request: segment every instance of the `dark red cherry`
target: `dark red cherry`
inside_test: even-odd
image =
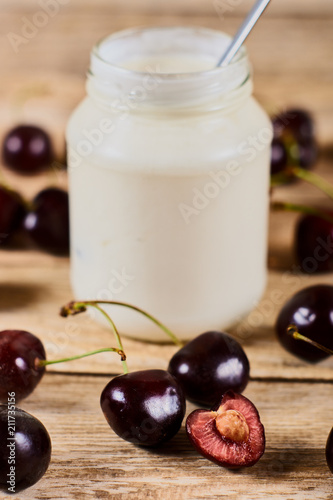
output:
[[[333,475],[333,428],[332,428],[329,434],[326,445],[326,458],[327,464],[329,468]]]
[[[232,391],[228,391],[222,398],[220,404],[211,410],[195,410],[187,417],[186,426],[187,434],[192,444],[201,455],[220,466],[232,469],[236,468],[253,466],[261,457],[265,450],[265,433],[257,409],[247,398]]]
[[[274,137],[272,145],[271,174],[281,173],[285,167],[296,167],[309,168],[313,166],[317,159],[318,155],[318,149],[314,133],[314,125],[312,117],[307,111],[299,109],[289,109],[273,118]],[[288,176],[285,180],[288,181]]]
[[[40,480],[48,468],[51,456],[51,441],[48,433],[45,427],[38,419],[26,412],[16,407],[14,402],[15,396],[8,395],[8,404],[0,404],[0,490],[12,494],[16,493],[31,486]]]
[[[317,362],[330,356],[321,350],[309,344],[293,338],[288,331],[288,327],[292,324],[296,326],[300,334],[307,337],[329,349],[333,349],[333,287],[328,285],[315,285],[301,290],[288,300],[279,313],[276,325],[276,330],[280,343],[291,353],[300,358],[309,362]]]
[[[4,163],[10,168],[15,171],[22,174],[30,174],[35,173],[51,163],[54,157],[51,141],[47,133],[39,127],[28,125],[21,125],[11,130],[6,136],[4,141],[2,154]]]
[[[169,373],[163,370],[144,370],[118,376],[111,380],[104,389],[101,396],[101,407],[105,417],[113,431],[123,439],[137,445],[150,446],[155,446],[169,440],[178,432],[185,414],[186,407],[184,394],[177,380]]]
[[[69,251],[69,208],[68,193],[62,189],[56,188],[49,188],[40,192],[33,201],[33,208],[26,216],[24,222],[24,227],[34,242],[42,249],[48,252],[59,255],[68,255]]]
[[[288,145],[288,166],[298,166],[304,168],[309,168],[313,166],[317,159],[318,155],[318,150],[316,142],[313,140],[296,140]]]
[[[288,164],[288,160],[287,151],[285,146],[281,139],[274,138],[272,142],[271,159],[271,174],[273,175],[281,172],[285,170]]]
[[[0,185],[0,244],[6,243],[20,226],[23,220],[25,213],[25,209],[23,200],[19,194]]]
[[[249,361],[244,351],[239,343],[229,335],[225,333],[215,331],[211,331],[202,334],[196,337],[182,348],[171,358],[168,369],[171,374],[176,377],[183,389],[187,399],[206,406],[211,406],[220,400],[222,394],[231,389],[237,392],[242,392],[245,388],[249,380]]]
[[[303,271],[309,274],[333,271],[333,223],[330,222],[318,216],[312,215],[304,215],[300,219],[296,228],[295,237],[295,250],[297,259]],[[333,212],[328,214],[333,218]]]
[[[36,367],[36,360],[46,360],[44,347],[39,339],[35,336],[27,331],[15,330],[6,330],[0,332],[0,402],[7,402],[8,392],[15,392],[16,403],[17,402],[27,397],[35,388],[43,376],[45,371],[45,367]]]
[[[314,124],[313,119],[311,115],[308,111],[296,108],[295,109],[291,108],[277,115],[273,119],[274,137],[280,137],[285,136],[290,134],[296,138],[302,141],[312,140],[314,137]]]

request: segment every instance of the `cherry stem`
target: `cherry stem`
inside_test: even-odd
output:
[[[42,360],[38,358],[37,357],[35,362],[36,368],[43,367],[49,365],[54,364],[71,361],[80,359],[97,354],[104,352],[115,352],[119,354],[121,358],[121,359],[124,363],[126,360],[126,356],[123,350],[115,348],[103,348],[101,349],[89,352],[84,354],[78,355],[72,357],[49,361],[47,360]]]
[[[303,180],[316,187],[323,192],[329,197],[333,200],[333,189],[332,185],[327,182],[327,181],[317,174],[315,173],[300,167],[292,167],[286,170],[293,175],[293,176]]]
[[[314,186],[326,194],[329,198],[333,199],[333,186],[329,183],[322,177],[315,173],[301,167],[294,166],[288,167],[280,173],[274,174],[271,177],[271,187],[275,187],[293,178],[298,178]]]
[[[270,207],[274,210],[286,211],[293,212],[297,212],[305,214],[313,215],[321,218],[329,222],[329,223],[333,224],[333,217],[323,211],[310,206],[302,205],[295,204],[286,202],[272,202]]]
[[[84,311],[85,306],[92,306],[98,308],[98,304],[109,305],[116,305],[125,307],[129,308],[138,312],[146,317],[154,323],[166,333],[177,346],[183,346],[182,342],[178,339],[174,333],[156,318],[140,308],[124,302],[112,301],[82,301],[78,302],[71,302],[66,306],[61,309],[61,315],[76,314]],[[99,308],[100,312],[103,310]]]
[[[288,182],[290,182],[291,176],[286,173],[286,171],[285,171],[274,174],[272,174],[270,180],[270,187],[273,188],[277,187]]]
[[[301,340],[325,352],[330,355],[333,355],[333,351],[331,349],[327,348],[307,337],[299,333],[298,329],[297,329],[296,325],[292,324],[288,326],[287,331],[290,334],[297,340]]]
[[[96,301],[90,301],[78,302],[72,301],[67,305],[61,308],[60,315],[66,317],[69,315],[73,315],[78,314],[87,310],[87,306],[93,307],[99,311],[106,319],[110,325],[113,332],[120,351],[124,353],[124,350],[120,336],[115,324],[109,315],[100,307]],[[122,362],[124,374],[126,374],[129,372],[126,360],[126,355],[124,360],[122,358]]]

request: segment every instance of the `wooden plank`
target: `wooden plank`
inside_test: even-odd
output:
[[[97,498],[149,500],[224,498],[228,500],[281,499],[319,500],[332,498],[332,477],[326,465],[324,451],[327,435],[332,425],[333,403],[332,396],[333,360],[329,359],[314,366],[302,362],[285,352],[276,339],[274,331],[275,319],[284,301],[299,289],[320,282],[332,284],[332,273],[319,276],[298,275],[292,253],[293,237],[297,214],[273,213],[270,222],[269,261],[271,267],[265,296],[248,318],[230,331],[243,345],[251,364],[251,380],[245,393],[257,406],[266,429],[267,447],[264,457],[254,468],[237,473],[221,469],[202,458],[191,448],[183,427],[175,438],[160,449],[150,451],[135,447],[121,440],[109,429],[99,408],[99,394],[112,374],[121,372],[117,355],[105,354],[72,363],[50,367],[36,391],[20,405],[42,420],[51,434],[53,445],[52,463],[45,477],[31,489],[11,498],[32,500]],[[173,24],[202,25],[234,33],[253,0],[225,0],[238,6],[222,20],[215,11],[213,1],[191,0],[171,0],[167,2],[152,0],[72,0],[15,54],[6,36],[10,30],[21,34],[23,16],[30,18],[40,9],[39,1],[2,0],[2,36],[0,42],[2,73],[0,81],[0,140],[13,123],[24,121],[38,123],[47,128],[52,135],[60,163],[64,153],[64,130],[69,114],[84,94],[84,75],[89,62],[89,51],[97,39],[113,31],[139,25]],[[317,135],[322,146],[331,148],[333,133],[333,73],[330,65],[333,36],[333,4],[324,0],[278,0],[272,4],[249,41],[248,46],[255,71],[255,87],[258,98],[271,113],[291,105],[303,106],[313,111],[317,124]],[[44,341],[49,359],[72,355],[113,344],[111,332],[85,315],[65,319],[58,317],[59,307],[71,299],[68,259],[57,258],[31,250],[0,250],[0,300],[1,328],[29,329]],[[123,339],[130,369],[165,368],[176,347],[169,345],[144,344],[128,338]],[[1,173],[9,183],[30,198],[45,185],[54,184],[65,187],[68,179],[55,167],[44,175],[24,179],[2,168]],[[317,204],[327,206],[329,202],[314,189],[302,183],[276,189],[274,199]],[[318,171],[333,182],[329,149],[317,167]],[[188,403],[187,414],[196,407]]]
[[[296,498],[300,500],[331,498],[333,480],[325,461],[325,443],[332,424],[333,405],[332,384],[266,383],[251,382],[244,394],[256,404],[266,431],[266,452],[260,461],[252,468],[234,472],[218,467],[200,456],[190,445],[183,427],[173,439],[160,448],[149,450],[137,447],[120,439],[108,426],[99,407],[99,394],[109,379],[102,377],[82,377],[58,375],[47,375],[36,390],[22,405],[25,410],[33,414],[43,422],[50,434],[53,446],[52,460],[49,469],[41,481],[24,493],[11,497],[16,500],[31,498],[35,500],[100,499],[170,500],[206,500],[212,498],[235,500],[259,500]],[[192,404],[187,404],[187,415],[196,407]]]
[[[20,70],[30,72],[43,69],[47,71],[62,71],[84,75],[89,61],[89,53],[95,43],[101,38],[117,30],[144,25],[150,26],[179,24],[179,17],[172,15],[159,16],[133,15],[115,15],[110,18],[104,14],[93,13],[89,16],[80,11],[76,16],[60,16],[38,31],[33,38],[19,45],[17,54],[5,33],[1,40],[0,53],[3,66],[3,73]],[[305,85],[307,78],[317,81],[318,86],[327,79],[332,80],[332,70],[329,64],[333,42],[333,17],[322,19],[301,19],[269,18],[257,25],[255,31],[247,43],[252,63],[258,74],[270,74],[279,78],[286,73],[289,77],[297,79],[300,84]],[[234,17],[229,18],[227,23],[221,23],[217,17],[205,16],[200,17],[186,16],[181,23],[187,26],[202,26],[225,31],[234,34],[240,21]],[[19,32],[21,25],[16,16],[10,12],[5,12],[2,16],[2,21],[8,31]],[[282,36],[286,32],[289,36]]]
[[[0,51],[3,71],[0,80],[0,97],[1,121],[5,128],[17,121],[30,119],[49,128],[56,140],[60,154],[66,120],[74,107],[84,95],[85,74],[89,64],[89,53],[96,40],[110,32],[123,28],[143,24],[153,25],[160,23],[168,25],[176,22],[177,18],[171,16],[167,17],[123,15],[110,18],[95,13],[90,16],[79,13],[76,17],[59,18],[39,32],[28,44],[20,46],[20,51],[16,55],[5,36],[1,38]],[[331,145],[333,134],[333,69],[327,62],[331,57],[331,48],[333,44],[333,19],[319,20],[308,19],[303,20],[269,19],[258,25],[255,34],[248,40],[248,48],[254,71],[255,93],[268,110],[273,113],[282,108],[293,105],[301,106],[313,112],[317,122],[318,138],[323,145]],[[185,17],[183,23],[189,25],[193,24],[222,29],[218,19],[205,17]],[[3,14],[4,25],[11,29],[15,18],[13,14],[9,12]],[[234,17],[228,23],[228,30],[233,33],[239,23]],[[281,36],[283,32],[289,33],[287,37]]]
[[[50,360],[109,346],[113,341],[109,330],[82,316],[64,320],[58,316],[59,307],[73,298],[69,282],[69,263],[67,259],[56,258],[36,251],[14,251],[2,250],[0,254],[0,270],[1,274],[0,301],[2,328],[17,328],[30,330],[44,341]],[[328,360],[315,366],[305,364],[284,351],[276,341],[274,330],[275,319],[284,301],[301,288],[320,282],[332,283],[332,274],[317,276],[295,276],[292,248],[294,230],[297,214],[275,214],[271,216],[270,233],[270,260],[271,270],[267,289],[264,298],[249,318],[232,332],[242,343],[250,359],[252,377],[259,378],[333,379],[333,361]],[[64,77],[54,74],[54,78],[44,75],[42,81],[29,76],[22,85],[33,89],[37,81],[37,89],[47,87],[47,93],[40,95],[29,94],[20,111],[25,118],[34,122],[39,119],[46,124],[56,140],[59,154],[63,151],[63,132],[68,114],[82,91],[82,81],[74,76]],[[177,348],[170,346],[148,345],[125,338],[125,348],[132,369],[161,366],[167,368],[168,361]],[[75,363],[50,367],[49,370],[88,373],[119,373],[120,365],[116,355],[102,354]],[[2,174],[9,183],[31,199],[41,187],[52,183],[66,187],[66,177],[52,171],[44,175],[25,179],[2,168]],[[303,183],[277,189],[274,194],[275,200],[292,200],[299,203],[327,204],[327,200],[313,188]],[[11,110],[11,103],[16,102],[15,95],[23,96],[21,83],[16,83],[10,87],[8,80],[3,86],[2,114],[1,137],[8,126]],[[331,161],[327,156],[317,167],[318,171],[327,178],[333,180]],[[280,297],[277,303],[273,296],[274,290],[279,292]],[[272,93],[274,88],[272,79]]]
[[[51,4],[57,2],[59,7],[59,11],[68,14],[83,12],[90,14],[98,11],[110,16],[120,12],[128,14],[158,15],[163,16],[171,13],[175,15],[183,16],[192,15],[217,15],[217,13],[228,16],[232,15],[243,16],[249,11],[255,0],[211,0],[207,1],[197,0],[170,0],[166,2],[159,0],[95,0],[92,2],[89,0],[59,0],[48,0]],[[332,3],[325,0],[316,0],[316,2],[308,0],[279,0],[271,3],[265,14],[268,17],[278,17],[282,16],[291,17],[295,16],[300,17],[321,17],[333,14],[333,8]],[[32,14],[40,10],[43,3],[36,0],[28,3],[24,0],[17,0],[14,2],[10,0],[2,0],[2,9],[8,11],[10,10],[15,11],[16,15]],[[48,1],[44,0],[44,6]]]
[[[44,342],[49,359],[57,359],[113,345],[114,341],[110,330],[97,323],[86,314],[64,319],[58,315],[59,308],[72,299],[68,273],[69,267],[68,260],[54,257],[35,251],[2,251],[0,255],[0,270],[2,278],[0,290],[0,296],[2,328],[22,329],[30,331],[39,337]],[[284,302],[300,289],[315,283],[332,283],[332,273],[319,276],[299,275],[292,258],[292,239],[295,216],[291,214],[273,214],[271,218],[271,232],[270,259],[276,270],[270,270],[268,284],[264,297],[251,314],[240,324],[230,331],[242,344],[249,358],[251,366],[251,374],[253,378],[304,379],[333,380],[333,359],[328,359],[314,366],[301,361],[285,351],[277,341],[274,330],[274,326],[277,315]],[[128,357],[128,362],[131,370],[147,368],[167,367],[170,358],[177,349],[171,345],[147,344],[124,337],[124,347]],[[118,373],[122,370],[119,359],[115,354],[104,353],[97,356],[74,362],[49,367],[48,371],[107,374]],[[284,199],[283,192],[296,193],[298,188],[294,186],[294,191],[285,188],[278,197]],[[115,307],[114,317],[116,321],[117,312]],[[307,202],[312,199],[308,195]]]

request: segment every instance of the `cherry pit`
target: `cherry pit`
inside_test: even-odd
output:
[[[137,307],[126,303],[114,301],[73,301],[61,308],[60,314],[64,317],[83,313],[90,307],[95,308],[108,319],[115,338],[116,347],[109,347],[67,358],[48,361],[42,342],[30,332],[19,330],[0,331],[0,443],[5,439],[7,427],[8,395],[15,394],[15,404],[30,395],[40,383],[48,365],[78,359],[108,351],[116,353],[120,356],[124,373],[111,379],[101,392],[100,401],[101,409],[109,426],[119,437],[137,446],[154,448],[172,439],[180,429],[186,413],[186,399],[196,402],[204,408],[195,410],[188,415],[185,426],[186,433],[191,444],[201,455],[219,466],[234,469],[254,466],[265,452],[265,431],[258,412],[253,403],[241,394],[249,382],[250,368],[248,359],[240,344],[231,336],[222,332],[208,331],[193,339],[184,346],[170,330],[152,315]],[[280,312],[277,323],[277,331],[280,342],[291,352],[307,361],[316,362],[333,353],[330,342],[330,325],[333,300],[333,286],[318,285],[303,290],[290,299]],[[141,313],[160,327],[180,348],[171,359],[167,370],[151,369],[129,372],[126,356],[118,330],[112,319],[103,308],[104,304],[127,307]],[[51,454],[51,439],[42,423],[19,408],[15,407],[18,425],[15,431],[27,436],[30,448],[26,454],[26,447],[18,450],[20,457],[20,467],[17,473],[17,491],[29,487],[40,479],[48,468]],[[326,457],[329,468],[333,470],[333,429],[328,436],[326,447]],[[1,446],[0,460],[9,475],[11,470],[5,460],[6,451]],[[297,321],[301,313],[301,304],[305,304],[303,311],[308,307],[308,326],[304,314],[302,321]],[[6,474],[0,474],[0,489],[7,490]]]
[[[151,315],[139,308],[126,303],[111,301],[86,301],[82,302],[71,302],[62,308],[60,314],[65,317],[85,312],[90,307],[95,308],[108,319],[115,338],[116,347],[109,347],[68,358],[48,361],[42,342],[30,332],[19,330],[8,330],[0,332],[0,403],[5,409],[8,395],[14,393],[17,402],[22,401],[34,391],[42,379],[48,365],[77,359],[107,351],[116,353],[120,356],[124,373],[113,378],[101,392],[100,406],[108,424],[119,437],[135,445],[154,448],[172,439],[181,427],[186,411],[186,399],[198,401],[204,406],[214,406],[212,410],[196,410],[187,417],[186,430],[190,441],[201,454],[218,465],[229,468],[249,467],[255,464],[264,453],[265,445],[264,429],[254,405],[239,393],[244,390],[249,380],[249,363],[247,357],[239,343],[228,334],[212,331],[206,332],[184,346],[168,328]],[[112,319],[102,308],[102,304],[112,304],[131,308],[144,315],[164,330],[175,343],[181,347],[171,360],[168,370],[151,369],[129,372],[126,357],[118,330]],[[42,476],[34,476],[28,460],[22,458],[23,468],[21,487],[28,487]],[[31,452],[34,458],[33,467],[39,462],[38,470],[45,472],[48,466],[50,447],[46,446],[45,453]],[[26,424],[25,428],[28,435],[30,426],[38,426],[34,418],[17,408],[16,410]],[[186,364],[193,379],[182,377],[179,361]],[[205,414],[209,417],[209,436],[204,437],[206,423]],[[205,379],[200,381],[199,370],[203,370]],[[0,488],[5,489],[7,485],[0,478]],[[46,429],[43,433],[46,443],[48,435]],[[0,443],[5,434],[0,432]],[[208,369],[212,358],[212,370]]]
[[[7,437],[9,408],[14,407],[16,422],[14,437],[18,432],[30,446],[17,447],[19,465],[15,477],[16,492],[29,487],[39,481],[48,468],[51,457],[51,440],[47,430],[41,422],[15,405],[31,395],[42,379],[49,365],[82,358],[104,352],[112,352],[119,355],[124,373],[111,379],[101,392],[100,406],[108,425],[116,435],[134,445],[155,448],[172,439],[181,428],[186,412],[186,399],[202,407],[190,413],[186,419],[185,428],[188,439],[198,453],[219,466],[234,469],[254,466],[265,452],[265,431],[254,403],[241,394],[250,382],[250,363],[242,347],[231,335],[224,332],[206,331],[183,346],[171,331],[150,314],[132,305],[114,301],[83,301],[69,303],[60,310],[63,317],[84,313],[90,307],[95,308],[107,318],[114,334],[116,346],[100,349],[68,358],[48,361],[42,342],[32,333],[21,330],[3,330],[0,335],[0,489],[8,491],[7,479],[11,472],[4,443]],[[57,255],[66,255],[69,249],[68,194],[59,188],[49,187],[40,192],[31,202],[23,199],[21,195],[3,184],[0,188],[0,235],[2,243],[10,242],[17,232],[22,231],[41,249]],[[333,286],[317,285],[300,291],[287,302],[280,312],[276,325],[277,337],[284,348],[305,362],[317,363],[332,354]],[[333,190],[318,176],[310,171],[317,157],[317,149],[312,118],[305,110],[294,109],[279,115],[273,120],[274,132],[271,169],[273,186],[300,178],[320,188],[333,198]],[[160,327],[180,349],[170,359],[167,370],[151,369],[129,372],[126,355],[116,325],[103,309],[103,303],[131,308],[144,315]],[[51,141],[45,131],[33,126],[19,126],[8,133],[3,146],[3,159],[8,168],[23,175],[32,175],[44,169],[54,157]],[[280,208],[304,212],[296,231],[297,258],[304,265],[320,235],[333,234],[333,212],[280,202]],[[333,428],[326,442],[326,459],[333,474]],[[332,258],[319,263],[316,273],[332,270]],[[9,394],[15,394],[15,403],[9,403]]]

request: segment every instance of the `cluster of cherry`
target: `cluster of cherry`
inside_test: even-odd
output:
[[[31,201],[27,201],[16,191],[3,184],[0,187],[0,245],[11,245],[18,235],[22,236],[20,244],[31,242],[44,251],[59,255],[69,255],[69,222],[68,193],[57,187],[51,187],[44,189]],[[47,133],[38,127],[22,125],[15,128],[8,133],[4,141],[2,151],[2,158],[5,165],[14,171],[23,175],[35,174],[48,167],[54,162],[54,155],[51,141]]]

